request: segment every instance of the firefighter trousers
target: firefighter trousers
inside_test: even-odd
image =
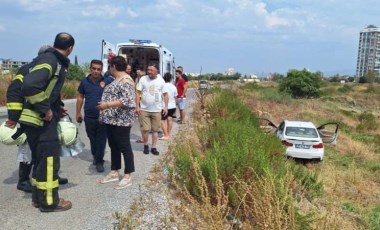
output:
[[[57,130],[57,118],[54,117],[49,123],[45,121],[43,127],[37,127],[27,126],[25,132],[27,136],[27,140],[30,146],[32,153],[32,162],[33,166],[32,181],[32,200],[35,204],[39,204],[41,208],[52,209],[56,208],[59,202],[59,197],[58,192],[59,186],[58,177],[58,173],[60,166],[60,160],[59,156],[60,150],[60,145]]]

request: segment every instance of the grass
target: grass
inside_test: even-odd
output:
[[[379,198],[380,184],[379,173],[380,151],[379,122],[380,86],[376,85],[351,84],[347,85],[335,84],[328,84],[322,89],[324,97],[316,100],[291,100],[291,102],[278,100],[262,100],[262,95],[253,90],[248,93],[246,89],[242,89],[241,98],[255,113],[268,114],[272,121],[278,122],[284,119],[295,119],[310,120],[317,125],[329,121],[339,121],[341,130],[338,134],[338,141],[336,146],[327,146],[323,163],[308,167],[310,172],[318,173],[324,189],[324,195],[307,204],[312,207],[305,210],[313,210],[317,212],[317,219],[312,226],[317,229],[379,229],[378,216]],[[271,92],[276,93],[273,87],[268,87]],[[260,91],[266,90],[264,85]],[[256,85],[256,89],[262,87]]]
[[[287,161],[283,154],[283,148],[275,136],[264,134],[259,127],[258,118],[252,113],[248,107],[240,102],[237,95],[230,91],[222,91],[214,97],[208,108],[212,120],[209,126],[201,126],[197,128],[198,140],[193,142],[180,143],[172,153],[175,157],[173,170],[176,180],[177,187],[184,192],[185,197],[204,214],[207,223],[213,222],[216,228],[221,228],[227,216],[232,216],[232,226],[237,221],[247,228],[274,229],[304,229],[311,225],[313,213],[301,214],[294,204],[294,199],[313,199],[323,194],[323,187],[318,178],[318,173],[310,173],[304,167],[297,165],[292,161]]]

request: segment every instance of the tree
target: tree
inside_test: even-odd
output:
[[[271,80],[276,82],[279,81],[285,77],[285,76],[279,73],[273,73],[271,79]]]
[[[363,76],[361,77],[360,77],[358,82],[361,83],[367,83],[367,78]]]
[[[79,65],[70,64],[68,70],[67,79],[72,80],[81,80],[85,75],[85,74],[82,69]]]
[[[84,72],[86,76],[89,72],[90,70],[90,63],[86,62],[87,63],[83,63],[81,67],[83,72]]]
[[[306,98],[319,97],[320,93],[320,88],[322,83],[321,76],[321,72],[312,73],[305,69],[301,70],[289,70],[286,77],[281,80],[279,88],[280,92],[284,92],[289,94],[296,98],[300,98],[304,97]]]
[[[371,70],[369,70],[365,76],[367,84],[368,83],[374,83],[377,77],[377,75],[375,71]]]
[[[328,80],[331,82],[340,82],[341,78],[339,74],[337,74],[335,75]]]

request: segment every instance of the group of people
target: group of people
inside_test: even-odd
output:
[[[104,157],[107,140],[111,151],[111,171],[98,182],[102,184],[118,181],[114,189],[124,189],[132,184],[131,173],[135,172],[134,158],[130,138],[130,132],[136,116],[138,116],[142,138],[141,142],[144,144],[143,153],[159,155],[157,148],[158,131],[161,126],[163,133],[162,140],[169,139],[172,126],[172,119],[176,117],[176,105],[180,111],[179,123],[185,123],[185,105],[187,86],[187,77],[182,73],[183,67],[177,67],[175,87],[172,83],[172,75],[168,72],[162,77],[159,73],[159,67],[155,64],[148,64],[147,75],[143,71],[139,71],[134,75],[124,56],[114,56],[109,61],[109,72],[107,76],[102,75],[103,64],[101,60],[92,60],[90,64],[90,74],[81,81],[78,88],[75,119],[78,123],[84,121],[87,135],[90,141],[90,147],[93,158],[93,163],[99,173],[104,171]],[[33,167],[31,190],[33,206],[39,208],[41,212],[52,212],[69,210],[72,206],[71,202],[60,198],[58,192],[59,184],[67,183],[67,179],[59,178],[60,158],[61,145],[58,138],[57,126],[59,119],[67,114],[60,96],[67,72],[69,61],[68,57],[74,48],[75,40],[70,34],[64,32],[56,35],[54,45],[50,47],[41,48],[37,57],[25,68],[21,68],[8,89],[7,97],[8,117],[6,124],[9,128],[15,128],[18,122],[22,131],[26,134],[31,153],[31,159],[24,160],[20,165],[20,178],[17,188],[26,192],[31,192],[21,186],[29,181],[29,173],[27,169]],[[124,161],[124,174],[120,179],[121,155]],[[152,143],[150,149],[148,142],[150,130],[152,134]],[[82,113],[82,106],[84,111],[84,117]]]

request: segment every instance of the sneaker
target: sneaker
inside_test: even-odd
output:
[[[114,185],[114,189],[118,190],[123,189],[127,187],[132,185],[132,180],[130,176],[128,179],[124,177],[122,178],[124,179],[120,180],[120,181],[115,187]]]
[[[119,174],[117,173],[110,172],[108,175],[103,178],[104,179],[99,180],[99,183],[103,184],[115,181],[118,181],[119,179]]]
[[[99,172],[104,172],[104,168],[102,163],[98,163],[97,162],[96,167],[97,172],[101,173]]]
[[[59,183],[60,185],[67,184],[68,183],[68,179],[66,178],[64,178],[58,177]]]
[[[62,199],[61,198],[58,204],[55,208],[44,208],[40,206],[39,208],[41,212],[57,212],[66,211],[70,209],[71,209],[72,205],[72,203],[70,201]]]
[[[155,155],[159,155],[159,153],[156,148],[152,148],[151,151],[152,154]]]
[[[149,154],[149,145],[144,145],[144,148],[143,153],[145,154]]]

